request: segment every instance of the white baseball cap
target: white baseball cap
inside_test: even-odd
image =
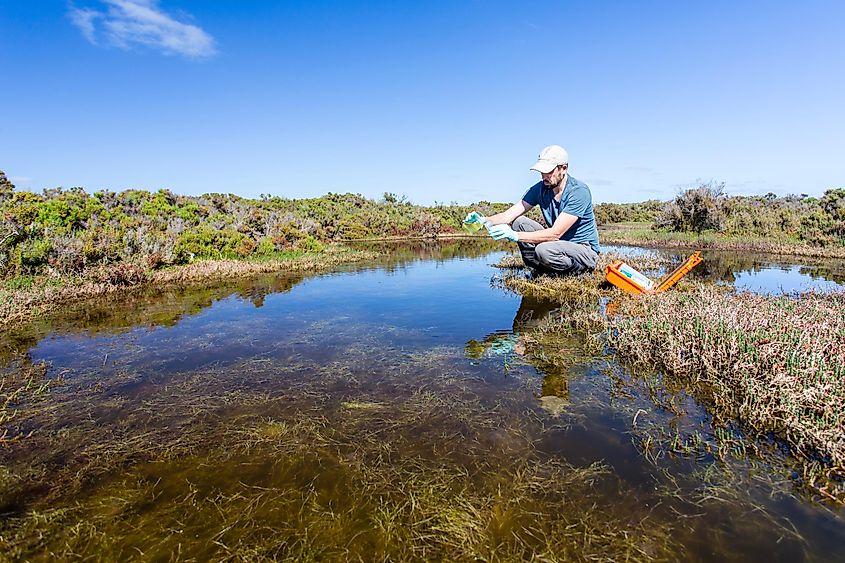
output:
[[[537,161],[530,169],[543,173],[548,173],[555,169],[558,165],[568,164],[568,154],[566,150],[557,145],[551,145],[544,148],[540,153]]]

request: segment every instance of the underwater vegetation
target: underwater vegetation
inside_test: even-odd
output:
[[[129,371],[106,379],[94,372],[77,374],[53,390],[49,409],[30,409],[17,423],[39,430],[3,451],[0,478],[0,548],[8,557],[35,560],[89,558],[105,561],[140,557],[179,560],[472,560],[505,561],[537,557],[550,561],[675,560],[686,551],[669,519],[635,511],[637,498],[610,500],[606,492],[621,486],[608,467],[598,462],[577,466],[544,453],[536,447],[542,426],[527,423],[524,387],[532,382],[515,379],[511,392],[488,396],[484,382],[455,363],[455,352],[447,350],[400,356],[368,340],[347,351],[347,361],[318,364],[293,357],[282,363],[256,359],[179,374],[177,380],[145,383]],[[529,421],[545,416],[539,408]],[[355,383],[369,369],[369,379]]]

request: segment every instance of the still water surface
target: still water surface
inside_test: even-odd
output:
[[[560,335],[549,347],[567,360],[549,363],[523,352],[532,328],[554,312],[554,305],[516,296],[497,287],[493,267],[504,252],[462,243],[386,249],[381,263],[313,277],[281,274],[199,288],[155,290],[73,306],[61,316],[2,337],[6,356],[25,353],[27,362],[47,364],[47,376],[58,380],[49,409],[21,422],[21,431],[36,430],[30,438],[1,453],[14,496],[0,495],[19,557],[94,556],[104,559],[158,558],[468,559],[581,558],[634,559],[833,561],[845,559],[845,518],[842,512],[806,497],[791,464],[775,442],[750,442],[731,422],[714,424],[691,390],[621,365],[609,350],[589,351],[581,334]],[[757,257],[710,254],[698,275],[762,292],[841,288],[843,270],[838,263],[798,266]],[[45,517],[25,520],[34,510]]]

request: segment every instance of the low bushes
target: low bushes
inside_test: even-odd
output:
[[[753,237],[769,239],[773,242],[794,241],[824,247],[845,247],[845,189],[833,189],[826,191],[823,197],[818,200],[804,195],[779,198],[772,194],[749,197],[724,195],[724,184],[709,183],[685,191],[666,204],[654,222],[654,230],[681,233],[697,233],[712,232],[731,237]]]
[[[126,190],[122,192],[100,191],[89,195],[81,188],[45,190],[42,194],[16,191],[10,181],[0,171],[0,278],[49,273],[65,275],[81,273],[94,268],[118,264],[133,264],[153,269],[173,264],[184,264],[196,259],[260,258],[290,251],[320,252],[330,241],[395,236],[427,236],[458,231],[463,218],[472,208],[488,215],[503,210],[507,205],[482,202],[474,206],[438,205],[427,207],[412,205],[406,198],[387,193],[379,203],[357,194],[328,194],[322,197],[293,200],[279,197],[262,196],[259,200],[246,199],[232,194],[207,194],[197,197],[178,196],[167,190],[156,191]]]

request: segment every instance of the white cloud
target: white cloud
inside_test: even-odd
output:
[[[179,21],[162,10],[158,4],[158,0],[101,0],[103,10],[71,7],[69,15],[73,24],[79,28],[85,38],[93,44],[106,44],[125,49],[141,46],[158,50],[166,54],[176,54],[191,58],[200,58],[212,56],[216,53],[215,41],[212,36],[196,25]]]
[[[86,39],[93,44],[96,44],[94,20],[100,16],[100,13],[89,9],[71,9],[70,16],[72,21],[81,31]]]

